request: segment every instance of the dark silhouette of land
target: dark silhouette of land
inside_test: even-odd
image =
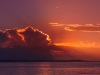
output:
[[[58,62],[63,61],[61,62],[68,61],[82,61],[80,60],[55,60],[54,56],[51,51],[52,50],[58,51],[57,50],[59,51],[62,50],[61,48],[53,45],[52,46],[40,47],[32,47],[30,48],[26,47],[28,48],[21,47],[17,48],[19,47],[15,48],[0,48],[0,62],[52,62],[50,61],[54,62]]]
[[[40,48],[35,47],[33,48],[0,48],[0,60],[53,60],[53,55],[51,53],[49,48],[47,47],[38,47]]]

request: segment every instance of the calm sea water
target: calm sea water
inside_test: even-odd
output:
[[[95,75],[100,75],[100,62],[1,62],[0,65],[0,75],[81,75],[79,74],[84,75],[92,75],[90,74]]]

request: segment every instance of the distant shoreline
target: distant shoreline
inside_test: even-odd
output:
[[[100,61],[88,61],[76,60],[0,60],[0,62],[100,62]]]

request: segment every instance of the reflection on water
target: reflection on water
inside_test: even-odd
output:
[[[95,74],[93,75],[97,74],[99,75],[100,73],[100,63],[98,62],[8,62],[10,63],[6,62],[4,63],[0,63],[0,75],[64,75],[75,74],[73,75],[78,74],[86,74],[88,75]]]

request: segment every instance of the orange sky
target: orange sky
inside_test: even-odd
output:
[[[59,37],[55,36],[55,40],[54,41],[56,45],[63,45],[68,46],[83,47],[100,47],[100,39],[99,41],[100,35],[100,28],[99,24],[66,24],[56,23],[50,22],[52,23],[49,23],[54,30],[55,33],[59,33],[57,34],[58,36]]]

